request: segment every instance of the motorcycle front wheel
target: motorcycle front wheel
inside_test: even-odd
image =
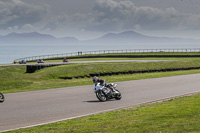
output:
[[[1,92],[0,94],[0,102],[4,102],[5,99],[3,94]]]
[[[115,97],[116,100],[120,100],[122,98],[121,94],[117,89],[116,91],[118,92]]]
[[[96,94],[96,96],[100,101],[105,102],[107,99],[106,95],[101,91],[97,91]]]

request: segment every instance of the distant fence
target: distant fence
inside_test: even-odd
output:
[[[92,51],[88,51],[84,52],[80,51],[72,53],[55,54],[45,55],[34,56],[21,58],[13,60],[17,62],[23,60],[29,61],[41,59],[47,59],[63,57],[63,58],[66,57],[66,58],[68,57],[84,55],[94,55],[103,54],[120,53],[142,53],[159,52],[200,52],[200,48],[195,48],[191,49],[138,49],[116,50],[104,50]]]

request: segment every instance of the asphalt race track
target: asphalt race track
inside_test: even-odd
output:
[[[101,61],[77,61],[61,62],[53,62],[39,63],[35,63],[19,64],[0,64],[0,66],[8,66],[23,65],[47,65],[52,64],[50,65],[54,64],[58,64],[56,65],[61,64],[59,65],[64,64],[73,64],[88,63],[96,63],[111,62],[165,62],[176,61],[174,60],[103,60]]]
[[[99,102],[93,92],[93,85],[74,87],[63,88],[47,90],[36,91],[28,92],[5,94],[5,102],[0,104],[0,132],[27,127],[69,119],[76,117],[84,116],[88,115],[127,107],[166,99],[184,95],[189,94],[196,93],[200,92],[200,87],[199,83],[200,79],[200,74],[193,74],[191,75],[186,75],[169,77],[149,79],[129,81],[122,82],[118,82],[118,90],[120,90],[122,94],[122,98],[120,101],[112,100],[105,102]]]

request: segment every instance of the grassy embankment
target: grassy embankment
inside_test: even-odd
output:
[[[149,70],[158,69],[173,68],[196,67],[200,66],[200,59],[196,58],[188,58],[186,59],[182,59],[178,61],[166,62],[148,62],[144,63],[138,62],[134,62],[112,63],[99,63],[79,64],[75,64],[65,65],[43,69],[31,74],[25,72],[27,67],[23,66],[4,66],[0,67],[0,91],[3,93],[9,93],[25,91],[29,91],[55,88],[64,87],[92,84],[91,78],[87,78],[67,80],[60,79],[60,77],[71,77],[88,75],[92,73],[109,72],[127,71],[132,70]],[[200,72],[200,70],[193,70],[191,71],[184,71],[170,72],[150,73],[138,74],[124,75],[120,75],[112,76],[112,79],[108,76],[102,77],[100,78],[106,79],[107,82],[112,82],[130,80],[134,80],[147,78],[151,78],[183,74],[198,73]]]

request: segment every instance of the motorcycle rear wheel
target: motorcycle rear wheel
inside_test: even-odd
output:
[[[3,94],[1,92],[0,94],[0,102],[4,102],[5,99]]]
[[[97,91],[96,93],[96,97],[101,101],[104,102],[108,99],[107,98],[103,91]]]

